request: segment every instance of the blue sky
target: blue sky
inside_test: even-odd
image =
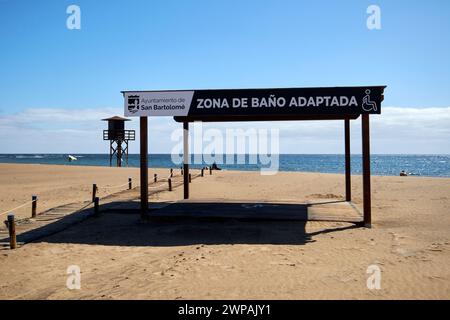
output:
[[[380,119],[379,132],[375,131],[375,152],[391,153],[406,143],[404,153],[450,153],[450,132],[446,125],[450,104],[450,1],[364,1],[360,0],[328,1],[195,1],[79,1],[50,0],[44,1],[0,0],[0,36],[2,43],[0,54],[0,131],[6,135],[17,130],[23,133],[23,140],[12,139],[4,149],[10,152],[106,152],[101,139],[92,145],[75,142],[81,137],[96,139],[94,133],[105,124],[95,122],[95,115],[107,115],[112,112],[121,114],[123,101],[120,90],[273,87],[371,85],[387,85],[384,106],[392,110],[386,114],[396,114],[398,108],[420,112],[419,119],[430,113],[427,108],[441,108],[433,114],[440,114],[422,125],[422,135],[432,129],[431,137],[424,136],[419,148],[414,132],[397,132],[393,127],[392,140],[383,135],[386,129]],[[151,119],[161,131],[154,133],[154,151],[169,152],[170,139],[163,140],[164,128],[173,128],[171,118]],[[81,7],[81,30],[66,29],[66,9],[71,3]],[[367,6],[375,4],[381,7],[381,30],[367,30]],[[58,143],[27,146],[25,138],[40,134],[49,136],[61,132]],[[326,148],[298,148],[293,152],[340,152],[337,136],[335,142],[325,143]],[[52,119],[51,114],[54,109],[66,116]],[[311,142],[328,139],[317,132]],[[279,129],[289,131],[290,125],[279,124]],[[282,146],[282,152],[293,151],[289,145]],[[41,121],[36,121],[36,114],[42,115]]]

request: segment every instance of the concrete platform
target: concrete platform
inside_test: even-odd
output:
[[[267,202],[208,200],[184,200],[171,203],[155,203],[150,205],[149,220],[190,218],[197,219],[229,219],[252,220],[272,220],[311,221],[333,221],[352,222],[357,223],[362,222],[363,218],[359,210],[350,202],[343,201],[339,200],[335,201],[321,201],[304,203],[282,202]]]

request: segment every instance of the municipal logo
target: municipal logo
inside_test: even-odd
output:
[[[138,111],[139,111],[139,103],[140,99],[139,95],[131,95],[129,96],[128,97],[127,106],[129,112],[134,114],[135,113]]]

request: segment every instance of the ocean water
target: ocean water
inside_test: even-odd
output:
[[[397,176],[401,170],[420,176],[441,177],[450,177],[450,155],[371,155],[371,170],[373,175],[392,176]],[[279,154],[279,171],[296,171],[330,173],[344,173],[344,155],[332,154],[327,155],[285,154]],[[0,163],[23,163],[69,165],[109,166],[109,154],[74,154],[78,161],[69,162],[66,154],[0,154]],[[224,169],[237,170],[259,170],[263,167],[268,168],[258,158],[257,164],[249,155],[243,156],[246,163],[237,163],[237,155],[232,163],[227,163],[225,155],[220,157],[224,161],[217,161],[218,166]],[[173,162],[170,154],[149,154],[149,167],[177,168],[181,165]],[[361,155],[351,155],[352,174],[361,174],[362,168]],[[129,154],[129,167],[139,167],[139,154]],[[191,167],[195,168],[212,164],[204,160],[202,164],[192,162]]]

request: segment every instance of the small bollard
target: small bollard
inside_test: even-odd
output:
[[[95,184],[93,184],[92,195],[92,202],[94,202],[96,197],[97,189],[97,185]]]
[[[33,195],[32,198],[32,218],[35,218],[37,214],[37,201],[38,199],[36,195]]]
[[[168,180],[168,186],[169,190],[167,191],[172,191],[172,181],[170,177]]]
[[[154,177],[154,181],[156,184],[157,180],[157,175],[155,172]]]
[[[213,167],[209,166],[209,172],[211,176],[212,174],[212,168]]]
[[[173,176],[173,170],[171,167],[170,172],[170,178],[174,177]]]
[[[17,244],[16,239],[15,220],[14,214],[9,214],[7,217],[10,243],[10,249],[15,249]]]
[[[95,216],[98,216],[99,214],[99,197],[95,197],[94,200],[94,212]]]
[[[132,188],[132,179],[130,176],[128,179],[128,189],[131,190]]]
[[[204,177],[204,168],[201,168],[201,177]]]
[[[191,182],[191,173],[189,173],[188,178],[190,184]]]

